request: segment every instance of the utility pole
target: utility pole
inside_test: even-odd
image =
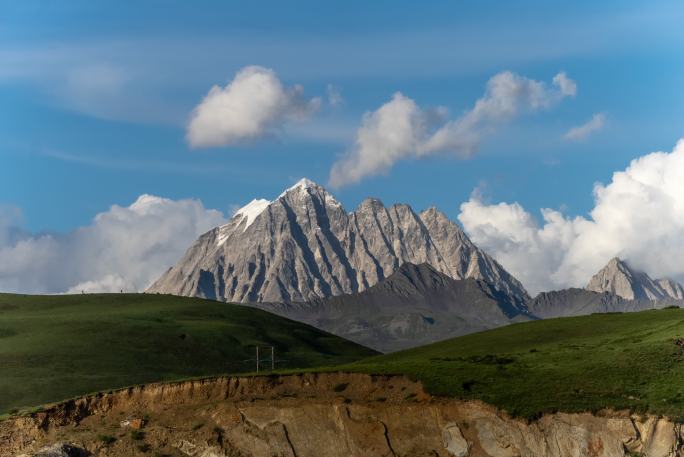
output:
[[[271,370],[274,371],[274,346],[271,346]]]
[[[259,373],[259,346],[256,346],[256,372]]]

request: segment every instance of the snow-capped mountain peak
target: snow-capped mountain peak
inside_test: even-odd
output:
[[[252,201],[237,211],[236,210],[235,217],[240,216],[240,224],[243,220],[247,220],[243,231],[247,229],[254,221],[258,215],[262,213],[271,203],[271,201],[264,199],[253,199]]]
[[[291,191],[304,190],[314,187],[322,187],[307,178],[301,178],[298,182],[281,193],[278,197],[279,198],[284,196]]]
[[[269,206],[281,198],[285,197],[288,193],[313,188],[324,189],[314,182],[306,178],[302,178],[294,185],[282,192],[275,200],[259,199],[254,199],[234,213],[231,222],[219,227],[219,235],[217,241],[217,245],[222,245],[226,239],[226,233],[232,224],[242,225],[244,220],[243,232],[247,230],[260,214],[264,212]]]
[[[274,200],[257,199],[238,210],[230,222],[201,236],[179,262],[150,287],[149,291],[213,298],[226,301],[249,302],[293,302],[363,291],[389,276],[405,263],[427,263],[437,270],[455,279],[472,278],[484,280],[522,306],[528,298],[523,286],[492,258],[472,243],[458,225],[434,209],[418,214],[405,204],[386,206],[378,199],[366,199],[355,211],[349,212],[323,187],[307,179],[302,179]]]

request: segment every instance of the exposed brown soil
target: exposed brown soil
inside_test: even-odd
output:
[[[0,456],[34,455],[41,447],[67,442],[95,456],[188,456],[207,457],[248,456],[341,456],[510,456],[625,456],[627,451],[648,452],[649,456],[678,455],[681,432],[679,426],[665,420],[653,418],[638,420],[625,414],[611,414],[599,417],[588,414],[553,414],[530,424],[510,418],[488,405],[433,397],[425,393],[421,385],[404,377],[374,376],[361,374],[326,373],[279,376],[217,378],[164,384],[153,384],[85,397],[49,406],[42,411],[0,422]]]

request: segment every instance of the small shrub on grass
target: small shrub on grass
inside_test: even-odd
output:
[[[194,425],[193,424],[192,430],[194,431],[198,430],[203,427],[204,424],[202,423],[198,423]]]
[[[138,451],[145,453],[149,452],[151,448],[150,444],[144,443],[143,444],[139,444],[137,447]]]
[[[108,435],[98,435],[97,438],[99,441],[106,445],[109,445],[115,442],[116,440],[116,438],[112,436]]]
[[[475,384],[476,384],[476,381],[470,380],[462,382],[462,387],[463,391],[468,392],[470,392]]]
[[[480,363],[490,365],[506,365],[515,362],[515,359],[510,357],[502,357],[495,355],[491,354],[487,354],[483,356],[477,355],[466,358],[465,360],[474,363]]]
[[[131,433],[131,438],[134,440],[143,440],[145,436],[145,432],[144,432],[140,430],[132,430]]]

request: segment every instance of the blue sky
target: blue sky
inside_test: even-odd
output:
[[[419,209],[435,204],[454,217],[476,187],[488,202],[518,202],[534,214],[540,208],[562,209],[568,216],[583,215],[594,206],[592,190],[595,181],[607,182],[634,158],[656,150],[670,151],[683,133],[684,93],[681,89],[684,5],[680,1],[532,2],[302,2],[91,2],[0,1],[0,205],[21,208],[26,230],[66,232],[83,225],[115,203],[126,207],[144,193],[175,199],[196,198],[223,213],[256,197],[273,198],[303,175],[325,185],[332,165],[353,146],[365,112],[375,111],[399,91],[423,107],[445,106],[453,118],[471,109],[492,76],[506,70],[547,83],[562,70],[577,83],[578,93],[547,109],[519,116],[487,134],[474,157],[464,160],[445,154],[399,161],[387,172],[335,190],[335,194],[350,211],[366,196],[380,197],[385,203],[406,202]],[[186,127],[192,111],[214,85],[225,86],[247,64],[271,68],[286,87],[301,83],[306,96],[325,98],[328,85],[338,87],[344,102],[337,107],[326,103],[310,118],[278,128],[277,134],[241,144],[207,148],[191,148],[186,140]],[[579,143],[562,139],[570,128],[586,123],[594,113],[605,113],[605,126]]]

